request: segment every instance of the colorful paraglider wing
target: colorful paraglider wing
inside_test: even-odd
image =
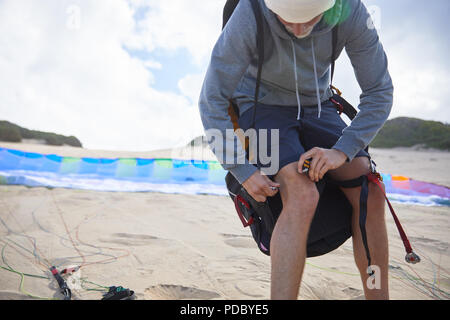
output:
[[[116,159],[65,157],[51,154],[47,155],[8,149],[0,148],[0,184],[16,184],[20,185],[71,188],[105,191],[129,191],[134,192],[153,191],[175,193],[228,195],[224,180],[226,172],[217,161],[167,159],[114,158]],[[444,186],[418,181],[405,177],[382,174],[388,196],[395,201],[405,202],[428,205],[450,205],[450,189]]]

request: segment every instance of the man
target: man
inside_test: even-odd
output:
[[[297,299],[306,257],[306,247],[309,228],[320,197],[315,184],[327,174],[335,180],[350,180],[368,173],[370,165],[365,148],[374,138],[389,116],[393,99],[393,85],[387,69],[387,59],[375,29],[370,27],[370,16],[360,0],[258,0],[265,23],[264,33],[265,53],[259,99],[255,116],[255,129],[279,130],[279,142],[274,144],[279,150],[279,169],[272,180],[246,159],[245,163],[222,161],[223,167],[231,172],[255,200],[262,201],[280,192],[283,208],[272,235],[271,244],[271,299]],[[233,99],[240,109],[239,126],[246,131],[252,124],[257,69],[256,62],[257,51],[256,38],[257,27],[250,0],[241,0],[215,46],[200,97],[199,108],[206,132],[212,129],[219,130],[225,135],[226,129],[234,129],[228,113],[229,99]],[[367,237],[373,265],[379,266],[381,286],[374,289],[367,288],[367,260],[358,223],[359,213],[360,188],[341,188],[353,207],[352,233],[355,262],[360,272],[366,299],[388,299],[388,242],[384,214],[384,194],[374,185],[370,183],[367,213]],[[358,114],[348,128],[336,111],[336,107],[328,100],[332,95],[329,85],[332,48],[332,29],[339,23],[337,49],[339,53],[345,48],[353,66],[357,80],[362,90]],[[308,175],[303,175],[301,169],[304,161],[313,158]],[[242,147],[238,147],[234,159],[242,159]],[[223,150],[215,148],[214,153],[221,159]],[[225,150],[229,158],[230,150]]]

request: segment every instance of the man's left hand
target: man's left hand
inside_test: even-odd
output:
[[[302,167],[305,160],[312,158],[311,164],[309,170],[309,175],[310,179],[314,182],[318,182],[329,170],[333,170],[338,168],[342,166],[346,161],[347,157],[342,151],[335,149],[327,149],[315,147],[302,155],[299,160],[298,165],[298,172],[302,174]]]

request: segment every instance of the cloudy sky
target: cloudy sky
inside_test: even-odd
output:
[[[31,129],[55,132],[78,137],[86,148],[142,151],[183,145],[203,132],[197,106],[198,97],[212,48],[220,33],[224,0],[0,0],[0,120],[7,120]],[[446,105],[449,96],[450,64],[448,57],[450,38],[447,33],[450,23],[446,21],[450,10],[450,0],[419,1],[415,0],[365,0],[364,2],[372,13],[389,60],[390,70],[395,85],[395,101],[391,117],[405,116],[450,122],[450,113]],[[336,83],[350,102],[358,105],[360,90],[344,51],[337,65]]]

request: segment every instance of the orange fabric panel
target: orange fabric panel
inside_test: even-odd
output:
[[[236,114],[232,105],[230,101],[230,103],[228,109],[228,113],[230,117],[233,124],[233,127],[235,131],[240,128],[238,122],[238,115]],[[242,145],[244,146],[245,150],[247,150],[249,142],[247,137],[246,139],[241,132],[238,132],[237,134],[239,139],[240,139]]]

